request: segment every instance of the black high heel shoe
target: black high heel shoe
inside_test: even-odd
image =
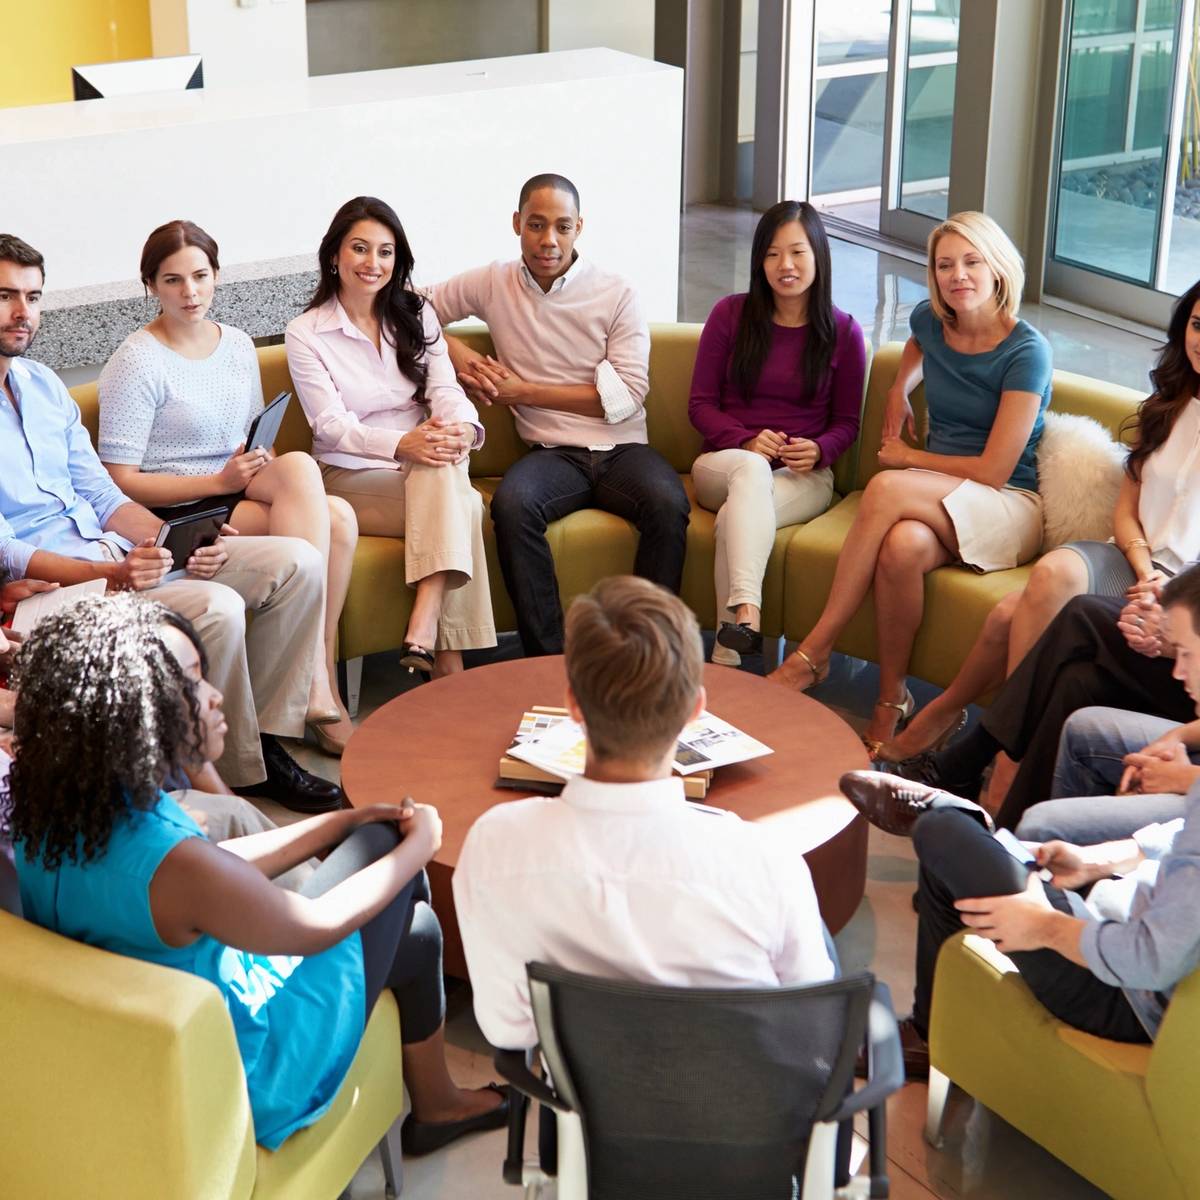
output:
[[[434,653],[415,643],[405,643],[400,661],[401,666],[420,673],[426,676],[432,676],[435,665]]]

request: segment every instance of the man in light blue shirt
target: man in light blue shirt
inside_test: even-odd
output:
[[[271,735],[303,737],[309,690],[318,654],[323,653],[324,564],[319,553],[303,539],[276,537],[231,538],[194,551],[183,579],[162,582],[172,565],[168,551],[154,547],[162,520],[121,493],[101,464],[82,425],[78,407],[53,371],[24,357],[33,343],[40,319],[44,274],[43,256],[18,238],[0,233],[0,574],[72,584],[100,578],[112,589],[155,590],[155,597],[193,621],[206,645],[214,684],[222,691],[230,731],[218,770],[234,787],[273,798],[299,811],[325,811],[342,803],[341,789],[301,770]],[[245,608],[257,613],[252,629],[246,633]]]

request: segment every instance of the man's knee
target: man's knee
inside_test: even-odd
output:
[[[186,593],[170,587],[164,589],[161,598],[163,603],[189,618],[204,640],[211,636],[244,636],[246,626],[245,613],[245,601],[239,593],[227,585],[213,581],[191,581]]]
[[[1028,808],[1022,816],[1015,830],[1015,835],[1019,840],[1039,843],[1057,839],[1071,841],[1075,836],[1069,828],[1065,828],[1062,821],[1063,809],[1059,801],[1049,800],[1037,803]]]
[[[544,528],[545,522],[543,515],[541,497],[533,481],[528,481],[506,475],[493,495],[490,506],[490,514],[494,525],[500,530],[510,530],[529,527]]]

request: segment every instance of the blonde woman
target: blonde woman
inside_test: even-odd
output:
[[[771,678],[802,691],[824,677],[835,640],[873,585],[880,666],[880,696],[862,740],[873,753],[914,710],[905,681],[912,644],[923,615],[924,574],[940,566],[956,562],[981,572],[1010,568],[1035,557],[1041,545],[1042,519],[1034,458],[1051,389],[1051,352],[1045,339],[1017,315],[1025,278],[1021,258],[1002,229],[983,213],[963,211],[937,226],[929,236],[927,269],[930,299],[915,306],[898,373],[888,394],[878,458],[882,471],[870,481],[839,558],[830,595],[819,621]],[[914,415],[907,396],[924,378],[929,432],[923,449],[901,439],[902,430],[915,440]]]

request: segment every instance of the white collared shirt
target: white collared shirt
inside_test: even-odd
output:
[[[423,395],[400,370],[394,349],[383,339],[380,349],[354,325],[338,300],[334,299],[317,309],[310,309],[289,323],[285,332],[288,366],[297,394],[313,432],[313,456],[334,467],[401,469],[394,452],[401,437],[432,416],[451,422],[473,424],[477,429],[475,448],[483,444],[483,430],[477,412],[459,385],[432,305],[425,303],[421,315],[427,348],[424,357],[426,380]]]
[[[473,316],[486,322],[499,360],[529,382],[547,385],[591,385],[597,388],[605,416],[598,417],[518,404],[511,407],[519,435],[530,444],[599,448],[648,441],[644,406],[648,390],[649,330],[633,287],[618,276],[603,271],[577,254],[571,265],[544,293],[521,259],[494,263],[459,275],[424,290],[445,325]]]
[[[527,1048],[538,1042],[528,996],[525,963],[541,960],[592,975],[677,986],[770,986],[822,981],[834,977],[811,878],[801,852],[759,826],[688,804],[678,777],[634,784],[604,784],[576,776],[557,798],[530,798],[498,805],[480,818],[468,833],[452,880],[455,902],[480,1028],[494,1047]]]

